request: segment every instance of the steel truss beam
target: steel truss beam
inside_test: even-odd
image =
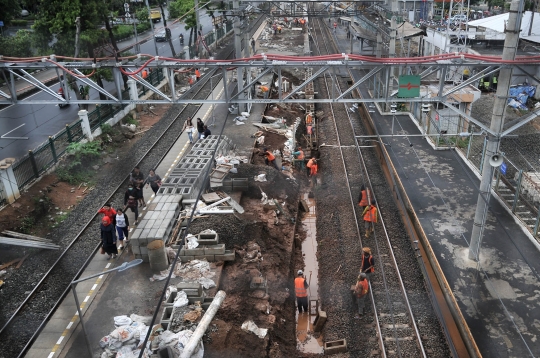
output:
[[[406,68],[412,65],[403,58],[403,63],[382,63],[354,60],[350,60],[345,54],[341,60],[290,60],[286,61],[268,60],[263,54],[263,59],[239,61],[163,61],[158,59],[146,65],[155,70],[167,69],[167,79],[173,70],[198,67],[209,69],[207,75],[222,71],[225,82],[231,76],[230,71],[238,67],[260,68],[264,71],[254,79],[248,79],[249,83],[238,92],[245,91],[270,71],[279,74],[282,69],[317,68],[317,72],[302,83],[289,93],[278,92],[278,98],[260,99],[238,99],[230,94],[226,88],[223,99],[207,99],[193,100],[164,93],[137,75],[130,75],[138,84],[159,95],[160,99],[134,101],[108,92],[100,87],[89,78],[77,78],[81,82],[90,86],[108,98],[106,99],[73,100],[69,99],[69,103],[78,104],[98,103],[105,104],[149,103],[153,104],[178,103],[184,104],[193,103],[203,104],[208,103],[335,103],[386,102],[394,98],[357,99],[344,97],[355,88],[389,66]],[[47,86],[28,73],[28,70],[57,70],[63,74],[64,86],[67,72],[54,64],[46,61],[31,63],[0,63],[0,69],[11,75],[3,77],[7,80],[11,95],[0,91],[0,105],[7,105],[16,103],[25,104],[51,104],[66,103],[66,100],[59,96]],[[342,95],[335,98],[296,99],[291,98],[308,84],[329,70],[334,71],[341,69],[366,70],[367,74]],[[429,99],[422,98],[398,99],[407,102],[444,102],[448,96],[474,82],[484,75],[496,72],[502,64],[485,61],[464,61],[460,59],[453,62],[440,63],[436,61],[414,64],[414,65],[428,68],[421,75],[432,73],[437,69],[443,71],[449,67],[484,67],[481,71],[459,85],[443,94],[440,89],[438,95]],[[140,68],[145,63],[138,60],[134,62],[117,63],[110,61],[99,62],[95,64],[91,62],[81,62],[59,63],[59,65],[76,75],[81,76],[83,70],[102,69],[111,69],[115,75],[116,91],[121,90],[121,82],[120,65],[125,72],[132,73]],[[37,100],[32,97],[18,99],[13,93],[13,81],[15,77],[21,78],[51,96],[51,99]],[[531,73],[531,67],[537,64],[519,64],[521,71]],[[174,81],[168,81],[174,94]],[[439,82],[439,89],[445,83]],[[278,75],[277,82],[282,81]]]

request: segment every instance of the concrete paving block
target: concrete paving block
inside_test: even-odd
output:
[[[315,332],[319,332],[322,331],[323,326],[327,319],[327,316],[325,311],[318,311],[317,315],[314,321],[314,330]]]
[[[158,203],[155,210],[157,211],[161,211],[164,205],[164,204],[165,203],[162,202]]]
[[[175,212],[180,209],[180,207],[179,203],[170,203],[169,208],[168,206],[168,211],[172,211]]]
[[[154,210],[156,211],[148,212],[147,216],[148,215],[147,219],[152,220],[159,220],[161,215],[161,211],[160,211]]]
[[[137,246],[132,245],[131,248],[132,248],[132,252],[135,254],[141,254],[140,248],[141,247]]]
[[[150,233],[150,229],[145,228],[145,230],[144,228],[140,238],[142,239],[146,239],[149,235]]]
[[[169,207],[170,207],[172,203],[164,203],[162,209],[162,211],[166,211],[170,210]]]
[[[156,206],[157,206],[157,203],[151,202],[153,203],[148,204],[147,207],[147,211],[154,211]]]
[[[145,230],[148,229],[152,229],[154,226],[154,222],[155,224],[156,220],[149,219],[147,223],[144,228]]]
[[[156,229],[161,227],[163,223],[163,219],[161,218],[157,219],[156,219],[152,228],[155,229]]]
[[[166,229],[170,226],[172,226],[172,222],[173,222],[172,218],[163,218],[161,224],[159,225],[159,229]]]
[[[140,246],[139,242],[139,238],[135,238],[131,237],[130,240],[131,245],[134,246]]]
[[[224,255],[215,255],[215,260],[218,261],[234,261],[235,259],[235,254],[234,250],[226,250]]]
[[[171,318],[173,313],[174,307],[170,306],[168,306],[164,308],[161,318],[161,322],[168,321],[166,322],[170,322]]]
[[[185,250],[185,254],[191,256],[203,256],[204,254],[204,248],[200,247],[194,249],[190,249],[186,248]]]
[[[334,354],[346,352],[348,351],[346,339],[342,339],[340,340],[332,341],[324,343],[324,350],[325,354]]]
[[[181,262],[187,262],[193,260],[194,260],[194,256],[190,255],[186,255],[184,256],[180,256]]]
[[[137,227],[130,235],[131,236],[130,239],[138,239],[141,235],[142,231],[143,230]]]
[[[195,255],[195,260],[205,260],[205,259],[210,262],[215,262],[215,255]]]
[[[146,254],[141,254],[141,259],[142,257],[143,262],[148,263],[149,263],[149,256]]]
[[[137,229],[141,229],[141,230],[145,228],[148,223],[148,220],[146,219],[142,219],[137,225]]]
[[[205,255],[224,255],[225,253],[225,244],[219,244],[215,245],[212,245],[204,246],[204,249]]]
[[[147,240],[147,244],[149,244],[154,241],[158,240],[162,240],[162,239],[157,237],[155,238],[148,238]]]
[[[193,283],[181,282],[176,285],[176,286],[178,290],[182,290],[185,291],[188,296],[203,296],[203,286],[199,283]]]
[[[175,212],[173,211],[166,211],[164,214],[163,218],[166,219],[173,219],[175,216]]]
[[[164,199],[164,196],[157,195],[157,197],[156,195],[152,201],[152,204],[156,204],[160,202]]]
[[[203,234],[198,234],[197,237],[197,241],[198,241],[200,245],[217,245],[219,242],[219,235],[216,233],[207,233]]]
[[[148,255],[148,251],[147,247],[143,246],[138,247],[140,248],[140,254],[143,255]]]
[[[139,246],[146,246],[148,242],[146,237],[141,237],[137,240],[139,240]]]
[[[153,238],[158,238],[157,234],[158,228],[153,228],[152,230],[151,228],[149,235],[148,234],[148,239]]]
[[[166,240],[167,229],[163,228],[159,228],[158,230],[157,228],[156,239]]]
[[[175,291],[173,292],[171,292],[168,298],[164,301],[163,305],[166,307],[171,306],[174,304],[174,301],[177,295],[177,292]]]

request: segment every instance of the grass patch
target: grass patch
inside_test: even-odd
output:
[[[22,218],[20,222],[19,231],[25,234],[30,234],[30,233],[36,222],[35,218],[32,216],[26,216]]]

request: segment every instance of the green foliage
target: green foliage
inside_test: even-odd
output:
[[[43,215],[48,212],[53,205],[52,199],[45,194],[42,195],[34,198],[34,202],[35,214],[39,216],[39,215]]]
[[[169,16],[171,19],[178,18],[184,15],[189,11],[191,11],[194,7],[194,0],[177,0],[169,3]],[[201,4],[198,5],[201,6]]]
[[[138,121],[134,119],[131,115],[127,115],[127,116],[122,119],[124,120],[122,120],[124,124],[128,125],[132,124],[136,126],[138,123]]]
[[[10,22],[12,26],[16,26],[20,27],[27,26],[28,22],[26,19],[14,19],[10,21]]]
[[[148,30],[151,28],[151,25],[149,21],[145,21],[147,22],[144,22],[137,24],[137,30],[138,34],[139,34]]]
[[[488,8],[488,10],[490,10],[494,7],[497,6],[501,7],[504,6],[504,0],[487,0]]]
[[[101,141],[94,141],[85,143],[79,142],[75,142],[70,144],[67,149],[67,153],[73,155],[77,161],[82,161],[95,159],[99,157],[101,153]]]
[[[102,135],[111,135],[115,132],[114,131],[111,125],[104,123],[106,124],[102,124],[101,127]]]
[[[133,26],[131,25],[118,25],[113,28],[113,33],[115,37],[116,40],[119,41],[127,38],[133,35],[134,31]]]
[[[76,185],[90,181],[92,173],[88,169],[78,170],[72,168],[68,168],[69,164],[68,166],[58,168],[55,172],[59,180],[66,182],[72,185]]]
[[[4,56],[17,57],[30,57],[33,55],[31,47],[31,32],[26,30],[18,30],[15,36],[0,36],[0,50]]]
[[[0,20],[3,20],[4,22],[8,22],[12,20],[14,18],[19,16],[21,9],[19,3],[19,1],[15,0],[0,0],[0,9],[2,9],[2,15]]]
[[[35,218],[32,216],[28,215],[24,217],[23,217],[20,222],[19,231],[25,234],[29,234],[31,230],[35,224]]]
[[[135,16],[136,18],[139,22],[139,24],[146,23],[150,24],[149,23],[148,16],[148,10],[144,7],[137,10],[136,9]]]

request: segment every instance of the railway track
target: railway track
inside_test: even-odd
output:
[[[376,274],[372,277],[370,295],[372,306],[371,313],[360,319],[351,336],[371,338],[362,340],[362,344],[351,343],[350,351],[356,352],[352,356],[365,356],[432,357],[451,356],[424,285],[423,277],[417,262],[417,256],[409,240],[387,184],[375,150],[370,148],[360,148],[356,136],[367,133],[358,114],[359,110],[351,111],[343,104],[327,105],[322,108],[332,120],[326,122],[320,141],[332,146],[327,151],[336,151],[341,160],[339,164],[333,162],[331,170],[336,172],[340,166],[347,190],[351,218],[340,218],[340,221],[349,219],[355,222],[353,226],[342,230],[343,247],[356,247],[355,251],[345,250],[341,253],[344,257],[343,264],[349,265],[346,270],[353,283],[358,270],[361,247],[366,246],[370,247],[376,260]],[[362,214],[356,200],[362,184],[371,189],[377,202],[380,215],[379,223],[375,227],[375,232],[367,238],[364,237]],[[347,79],[351,79],[350,72],[323,76],[317,80],[317,89],[321,97],[330,96],[334,98],[348,88]],[[313,42],[319,55],[339,53],[333,42],[328,41],[332,36],[326,24],[320,19],[314,19],[312,32]]]
[[[64,249],[62,253],[0,329],[0,341],[10,343],[0,345],[0,357],[4,358],[21,357],[25,354],[69,291],[71,281],[79,277],[100,247],[95,237],[99,237],[98,229],[100,220],[97,212],[84,225]],[[190,104],[182,108],[178,106],[178,112],[161,133],[149,147],[136,165],[149,168],[155,167],[162,160],[181,134],[184,121],[187,117],[193,117],[201,106],[200,104]],[[212,72],[202,78],[200,82],[186,95],[190,98],[197,99],[206,98],[212,90],[211,86],[219,82],[223,75]],[[113,194],[102,201],[101,206],[107,202],[116,203],[122,203],[128,178],[123,179],[115,188]],[[233,54],[232,50],[227,57],[228,58]]]

